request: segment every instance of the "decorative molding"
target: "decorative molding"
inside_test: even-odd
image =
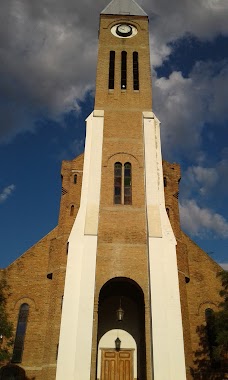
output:
[[[14,303],[14,307],[10,310],[14,311],[12,310],[18,309],[19,311],[20,306],[24,303],[26,303],[30,305],[28,306],[33,306],[36,311],[38,311],[38,308],[36,306],[35,300],[27,296],[25,296],[20,298]]]
[[[110,160],[114,157],[120,155],[124,155],[128,156],[133,157],[133,159],[137,162],[139,167],[142,167],[142,165],[140,165],[139,161],[133,154],[126,152],[119,152],[115,153],[109,156],[108,158],[103,166],[103,167],[107,167]]]

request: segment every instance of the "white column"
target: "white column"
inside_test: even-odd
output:
[[[151,304],[153,358],[154,380],[185,380],[186,378],[183,333],[181,311],[176,253],[176,241],[166,212],[164,194],[163,175],[160,136],[160,124],[152,112],[143,112],[145,156],[145,173],[146,193],[147,217],[149,240],[148,254],[149,256],[149,268],[150,282]]]
[[[98,223],[98,217],[100,197],[102,155],[104,115],[104,111],[94,111],[87,119],[87,128],[84,158],[83,178],[81,196],[80,208],[71,232],[69,239],[68,259],[67,264],[64,295],[60,333],[59,348],[57,366],[56,380],[72,380],[81,379],[89,380],[90,374],[92,344],[93,312],[95,281],[97,243]]]

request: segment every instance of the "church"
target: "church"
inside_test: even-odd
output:
[[[47,380],[171,380],[209,379],[205,371],[205,362],[210,363],[210,339],[202,339],[202,330],[206,331],[208,314],[218,310],[220,282],[217,275],[222,269],[181,230],[178,205],[179,185],[181,174],[179,164],[162,161],[160,133],[160,123],[153,111],[148,19],[147,13],[133,0],[112,0],[100,14],[99,41],[94,109],[86,120],[86,140],[84,153],[71,161],[63,161],[61,170],[62,188],[58,223],[56,227],[8,267],[0,271],[0,276],[7,279],[10,290],[7,306],[7,311],[14,326],[15,338],[11,362],[25,370],[28,379]]]

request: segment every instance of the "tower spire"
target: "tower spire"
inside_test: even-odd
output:
[[[123,15],[142,16],[147,16],[147,15],[141,7],[133,0],[112,0],[104,9],[101,13],[102,14],[119,15]]]

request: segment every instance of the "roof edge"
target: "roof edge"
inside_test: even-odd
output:
[[[140,16],[144,16],[148,17],[148,16],[144,10],[137,4],[135,0],[112,0],[103,10],[100,14],[115,15],[121,15]]]

